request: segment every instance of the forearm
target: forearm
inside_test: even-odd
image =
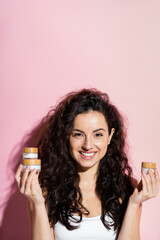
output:
[[[125,215],[123,221],[122,225],[118,238],[118,240],[126,240],[124,239],[131,240],[140,240],[140,221],[142,206],[134,203],[130,200],[129,200]]]
[[[40,205],[33,206],[31,214],[31,240],[54,240],[53,230],[50,227],[50,226],[46,209],[44,204]]]

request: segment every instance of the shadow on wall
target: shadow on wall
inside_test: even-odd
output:
[[[0,231],[0,239],[3,240],[29,240],[30,238],[30,232],[29,219],[27,211],[27,206],[26,202],[27,202],[26,198],[20,193],[16,183],[15,180],[10,189],[10,196],[7,202],[8,203],[5,203],[3,207],[6,205],[2,224]],[[11,169],[9,174],[8,172],[8,178],[10,173],[13,176],[15,173],[17,168],[22,161],[22,155],[24,146],[25,147],[34,147],[36,146],[38,133],[41,123],[39,123],[29,134],[25,135],[20,144],[17,145],[12,151],[10,159],[8,163],[8,169]]]

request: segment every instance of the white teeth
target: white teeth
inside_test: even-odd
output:
[[[87,153],[81,152],[82,155],[87,156],[92,156],[96,153]]]

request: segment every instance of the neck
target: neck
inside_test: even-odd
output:
[[[80,180],[80,186],[94,186],[96,185],[97,175],[97,167],[95,166],[91,167],[93,168],[85,169],[79,169],[78,174],[79,172]]]

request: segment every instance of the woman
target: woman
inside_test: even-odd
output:
[[[42,170],[39,176],[34,169],[30,174],[28,166],[21,177],[22,165],[20,165],[16,173],[16,179],[21,192],[29,199],[29,208],[31,220],[31,235],[32,240],[66,240],[79,239],[110,240],[114,239],[123,240],[136,240],[140,239],[140,232],[139,230],[142,202],[157,195],[159,187],[159,176],[156,169],[154,173],[149,171],[148,174],[143,173],[141,182],[142,188],[138,190],[136,181],[131,177],[132,173],[125,151],[125,135],[122,117],[115,106],[110,103],[108,95],[95,89],[84,89],[77,92],[70,93],[59,103],[55,109],[51,110],[45,119],[41,128],[41,133],[38,145],[40,157],[42,161]]]

